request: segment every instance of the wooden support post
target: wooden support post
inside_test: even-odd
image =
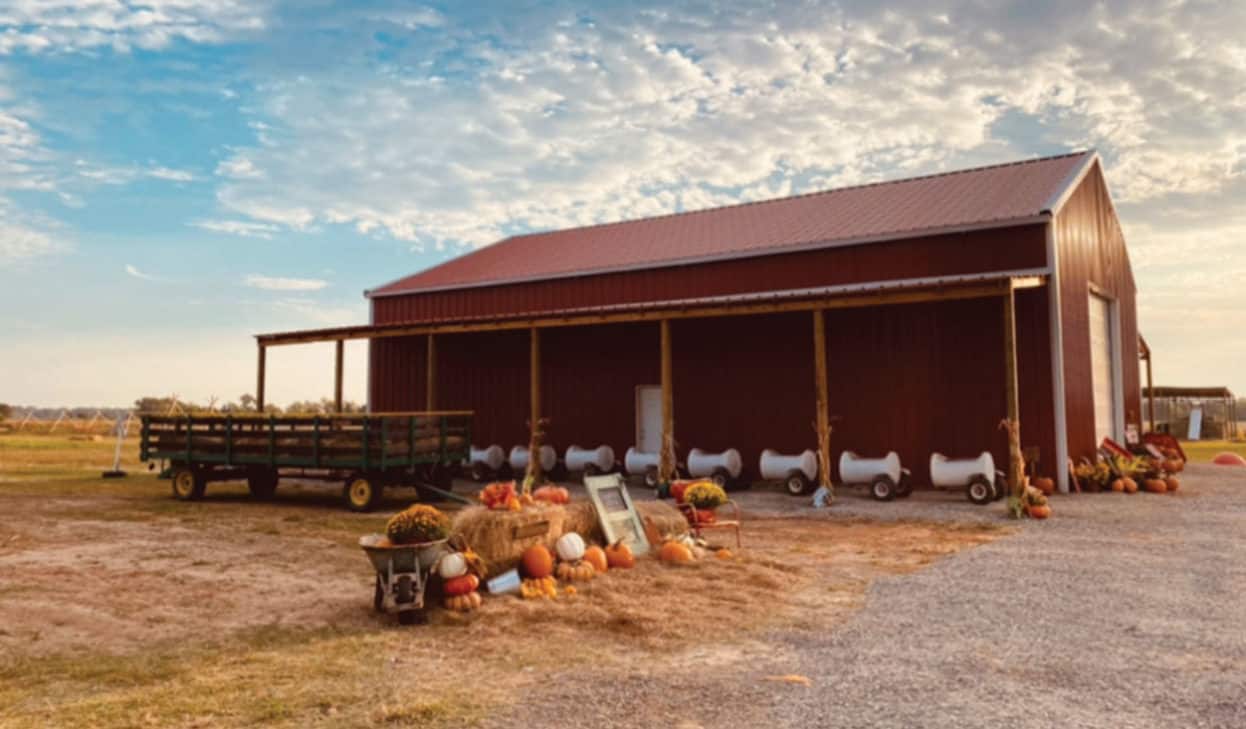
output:
[[[265,408],[265,378],[266,348],[262,343],[258,348],[257,375],[256,393],[255,398],[257,411],[263,413]]]
[[[1152,365],[1150,352],[1146,358],[1146,371],[1148,399],[1148,415],[1150,432],[1155,432],[1156,428],[1155,403],[1155,397],[1152,374]]]
[[[334,398],[334,413],[342,413],[344,404],[343,397],[344,350],[344,340],[339,340],[336,342],[335,355],[335,375]]]
[[[427,337],[426,346],[426,390],[425,409],[429,411],[437,411],[436,385],[437,381],[436,366],[437,362],[436,351],[436,340],[435,335],[430,333]]]
[[[828,408],[829,392],[827,374],[824,310],[816,308],[813,312],[813,342],[815,369],[816,411],[815,430],[818,443],[818,452],[819,487],[827,490],[828,495],[833,495],[830,471],[830,432]]]
[[[670,483],[675,479],[677,466],[674,437],[673,390],[673,373],[670,320],[663,318],[660,322],[660,372],[662,403],[662,437],[659,460],[659,482]]]
[[[523,491],[528,494],[532,487],[541,483],[543,479],[540,455],[542,441],[541,384],[540,329],[533,327],[529,329],[530,337],[530,418],[529,425],[530,433],[528,466]]]
[[[1003,297],[1004,351],[1007,421],[1009,438],[1009,455],[1008,484],[1011,492],[1020,496],[1024,478],[1024,462],[1020,442],[1021,442],[1019,416],[1019,395],[1016,341],[1015,292],[1010,285]],[[1063,468],[1065,464],[1056,464],[1056,469]]]

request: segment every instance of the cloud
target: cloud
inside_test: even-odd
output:
[[[200,44],[221,42],[254,34],[267,26],[268,3],[238,0],[146,0],[137,3],[112,0],[43,0],[36,2],[23,0],[0,7],[0,56],[21,52],[34,54],[84,52],[106,47],[125,54],[133,49],[158,50],[178,41]]]
[[[279,230],[278,226],[267,223],[259,223],[250,221],[230,220],[197,220],[189,223],[191,226],[210,231],[248,237],[271,239],[273,234]]]
[[[317,291],[328,287],[328,282],[320,279],[309,279],[272,277],[256,274],[250,274],[245,277],[244,284],[249,287],[272,291]]]
[[[195,179],[194,175],[187,171],[168,168],[160,166],[156,166],[146,170],[146,175],[151,178],[165,180],[175,182],[189,182]]]
[[[193,173],[158,165],[143,167],[134,166],[112,167],[103,167],[95,166],[85,160],[79,159],[74,164],[76,175],[94,183],[119,186],[129,184],[144,179],[154,179],[179,183],[190,182],[196,179]]]
[[[141,280],[154,282],[163,281],[164,279],[160,277],[140,271],[137,267],[127,263],[124,267],[125,272],[130,276]]]

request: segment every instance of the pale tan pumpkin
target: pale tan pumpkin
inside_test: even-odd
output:
[[[596,571],[592,564],[586,560],[581,560],[573,563],[569,562],[563,562],[558,565],[557,575],[560,580],[568,582],[585,582],[593,579],[596,573]]]

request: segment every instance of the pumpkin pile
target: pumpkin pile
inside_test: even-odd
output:
[[[459,552],[450,552],[442,556],[437,562],[436,571],[443,581],[444,605],[446,609],[459,612],[469,612],[480,607],[483,601],[478,591],[481,577],[484,573],[484,563],[470,548]]]
[[[568,582],[584,582],[594,579],[597,571],[593,563],[585,558],[587,548],[583,539],[578,533],[569,532],[560,537],[556,543],[556,549],[560,561],[556,573],[559,579]]]
[[[450,520],[444,513],[432,506],[421,504],[415,504],[393,516],[386,524],[386,536],[392,544],[404,545],[438,541],[448,537],[450,529]]]
[[[570,496],[567,488],[556,486],[548,485],[537,488],[532,494],[533,500],[559,505],[567,505],[570,501]]]

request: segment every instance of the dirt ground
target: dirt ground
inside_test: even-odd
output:
[[[381,512],[362,516],[341,510],[335,488],[282,485],[277,503],[252,503],[241,484],[212,485],[206,500],[191,504],[171,500],[168,485],[129,461],[130,478],[105,482],[98,473],[111,459],[111,444],[45,436],[0,436],[0,684],[0,723],[6,726],[93,725],[217,726],[251,724],[353,726],[376,722],[425,726],[470,724],[512,705],[547,675],[583,665],[597,677],[655,675],[674,666],[737,659],[742,652],[764,650],[767,631],[827,629],[858,609],[872,580],[919,569],[942,556],[998,538],[1008,529],[998,525],[812,517],[797,503],[745,513],[744,545],[731,560],[710,559],[686,568],[642,559],[636,570],[604,574],[575,595],[553,602],[487,597],[484,608],[468,618],[434,610],[430,625],[406,628],[371,611],[371,569],[354,541],[362,534],[381,530],[388,515],[407,504],[408,493],[391,495]]]

